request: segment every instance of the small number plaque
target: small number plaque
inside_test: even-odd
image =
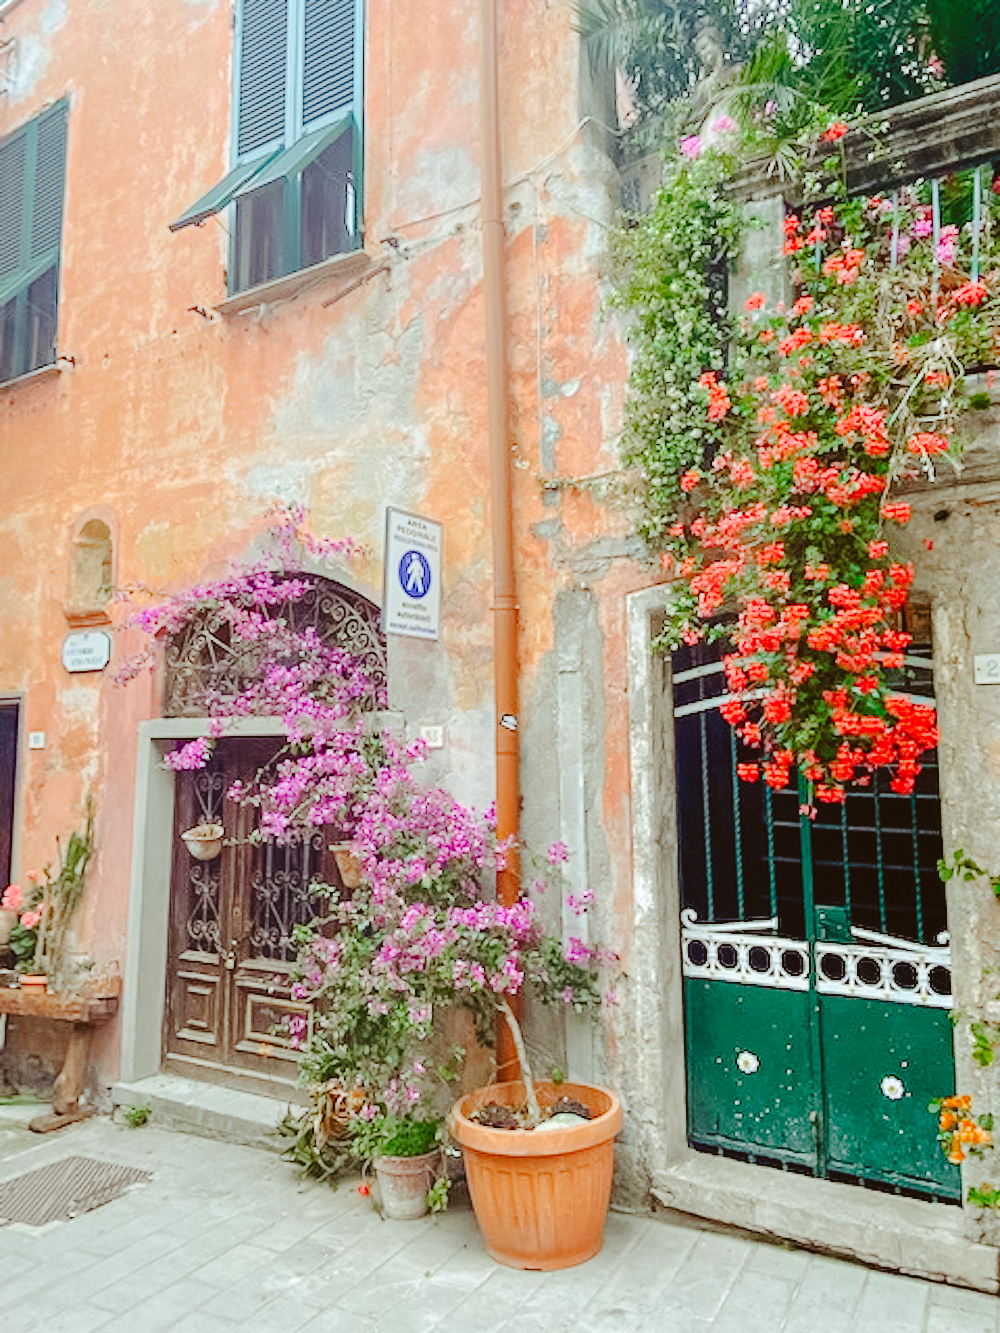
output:
[[[1000,653],[989,653],[987,654],[975,654],[974,659],[974,679],[976,684],[988,685],[993,684],[1000,685]]]

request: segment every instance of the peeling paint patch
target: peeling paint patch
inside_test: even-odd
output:
[[[410,176],[411,184],[406,193],[412,197],[417,194],[434,200],[434,211],[438,212],[463,205],[477,199],[480,191],[480,181],[478,169],[464,150],[455,143],[416,154]]]
[[[59,697],[63,708],[66,713],[85,720],[96,721],[99,713],[100,686],[90,686],[78,685],[62,691]]]
[[[44,32],[51,33],[57,30],[66,20],[68,13],[68,0],[51,0],[42,15],[41,24]]]
[[[545,470],[551,472],[556,470],[555,445],[563,436],[563,427],[552,417],[547,415],[542,418],[542,426],[540,444],[542,465]]]
[[[276,464],[262,464],[252,467],[245,476],[244,488],[251,494],[268,500],[283,501],[290,504],[305,503],[309,496],[311,478],[324,467],[326,461],[323,457],[309,460],[299,460]],[[243,468],[239,467],[229,479],[234,486],[243,479]]]
[[[8,93],[12,103],[26,98],[31,94],[35,86],[45,74],[51,55],[48,45],[32,35],[26,35],[18,39],[15,57],[8,74]]]

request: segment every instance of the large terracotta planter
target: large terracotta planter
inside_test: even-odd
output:
[[[622,1121],[620,1103],[613,1092],[587,1084],[538,1084],[539,1103],[545,1108],[564,1095],[579,1101],[595,1114],[593,1119],[551,1130],[500,1130],[480,1125],[468,1119],[469,1113],[488,1101],[516,1107],[525,1100],[522,1082],[494,1084],[459,1099],[448,1116],[448,1130],[462,1148],[472,1202],[488,1253],[500,1263],[520,1269],[553,1270],[581,1264],[598,1253],[602,1245],[604,1220],[608,1210],[613,1172],[613,1141]]]

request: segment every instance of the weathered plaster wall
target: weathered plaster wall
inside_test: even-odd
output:
[[[947,853],[959,848],[994,875],[1000,868],[1000,687],[975,683],[974,656],[1000,650],[1000,412],[996,407],[966,418],[964,466],[958,477],[946,470],[910,494],[914,514],[900,541],[900,551],[916,563],[915,590],[930,598],[933,621],[934,677],[940,732],[939,753],[943,836]],[[1000,1085],[994,1069],[982,1069],[972,1060],[971,1022],[985,1020],[992,1039],[1000,1037],[1000,906],[985,879],[952,879],[947,886],[956,1016],[955,1039],[958,1090],[973,1094],[976,1115],[1000,1108]],[[966,1186],[993,1179],[991,1162],[969,1159],[963,1168]],[[996,1244],[1000,1237],[995,1215],[970,1219],[975,1234]]]
[[[165,0],[153,7],[120,0],[24,0],[7,14],[1,35],[15,38],[12,87],[0,101],[0,135],[18,127],[53,99],[71,97],[59,323],[60,375],[0,390],[0,444],[5,484],[0,691],[24,691],[27,730],[46,731],[46,749],[22,753],[21,873],[52,858],[54,839],[78,823],[86,790],[98,797],[97,848],[82,940],[100,959],[124,956],[138,722],[159,713],[158,680],[143,678],[122,691],[106,675],[68,676],[59,663],[72,534],[81,514],[98,505],[118,524],[117,580],[171,590],[217,573],[254,546],[260,515],[275,498],[307,504],[316,532],[359,537],[370,551],[350,569],[351,582],[380,601],[383,506],[392,502],[445,523],[443,630],[440,644],[395,639],[390,648],[392,701],[412,725],[444,724],[447,747],[434,764],[460,796],[482,802],[493,796],[492,608],[479,195],[477,20],[474,7],[436,5],[433,25],[416,0],[371,0],[367,13],[365,215],[366,274],[329,278],[294,298],[223,316],[227,239],[222,218],[171,236],[166,225],[229,166],[232,56],[231,6],[223,0]],[[581,127],[579,60],[571,1],[512,0],[500,8],[511,381],[523,667],[524,799],[528,831],[544,843],[569,828],[583,837],[579,871],[601,900],[597,929],[627,957],[630,836],[623,644],[624,595],[648,576],[631,561],[624,517],[586,488],[542,490],[537,478],[601,475],[613,467],[626,360],[616,327],[604,317],[598,264],[617,198],[617,178],[596,134]],[[103,1077],[115,1075],[118,1036],[110,1031],[99,1052]]]

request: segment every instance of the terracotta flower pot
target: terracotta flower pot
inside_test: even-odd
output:
[[[48,979],[47,975],[41,974],[22,974],[20,978],[20,989],[23,991],[38,994],[43,994],[47,992],[48,984]]]
[[[439,1173],[441,1161],[440,1150],[436,1148],[429,1153],[408,1157],[386,1156],[374,1158],[373,1164],[380,1191],[382,1207],[386,1217],[396,1220],[412,1220],[424,1216],[427,1211],[427,1193]]]
[[[191,856],[198,860],[205,861],[213,860],[220,855],[223,846],[224,830],[222,824],[208,824],[202,823],[179,834]]]
[[[357,888],[361,883],[361,864],[358,858],[348,844],[335,844],[331,847],[343,885],[347,889]]]
[[[561,1096],[573,1097],[593,1112],[593,1119],[547,1131],[493,1129],[469,1120],[470,1112],[489,1101],[511,1106],[523,1104],[525,1087],[519,1081],[488,1086],[462,1098],[453,1107],[448,1118],[449,1131],[462,1148],[473,1207],[489,1254],[500,1263],[516,1268],[540,1270],[560,1269],[582,1263],[599,1253],[603,1238],[603,1224],[609,1206],[613,1169],[613,1141],[622,1124],[620,1104],[613,1092],[590,1085],[541,1083],[536,1089],[543,1109]]]

